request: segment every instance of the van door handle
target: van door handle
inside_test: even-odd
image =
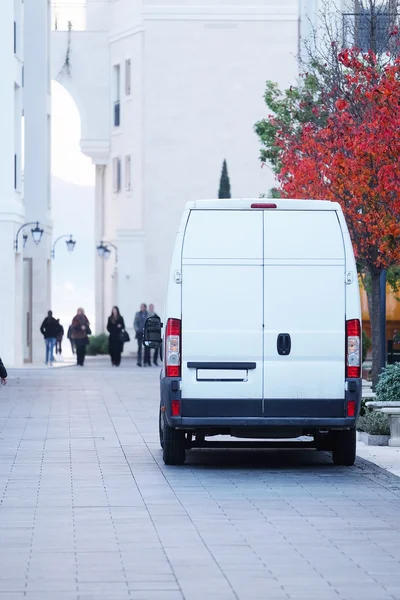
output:
[[[289,334],[285,333],[282,333],[278,335],[277,342],[277,348],[278,354],[282,356],[286,356],[290,354],[291,350],[291,338]]]

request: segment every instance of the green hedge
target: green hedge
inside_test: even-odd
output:
[[[103,333],[99,335],[94,335],[89,337],[89,344],[87,347],[87,354],[91,356],[102,355],[108,354],[108,334]]]
[[[357,422],[357,431],[365,432],[371,435],[390,435],[390,429],[389,420],[386,414],[370,410],[367,407],[365,414],[362,416],[360,416]]]
[[[376,389],[377,400],[387,402],[396,401],[400,401],[400,363],[396,363],[388,366],[381,373]]]

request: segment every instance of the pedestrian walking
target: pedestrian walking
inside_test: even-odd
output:
[[[74,341],[72,337],[72,325],[70,325],[68,329],[67,336],[67,337],[70,341],[72,353],[74,356],[75,352],[75,345]]]
[[[85,359],[86,352],[86,348],[89,343],[89,339],[88,336],[91,335],[90,325],[89,321],[86,316],[83,308],[79,308],[76,315],[73,319],[71,326],[72,328],[71,337],[74,343],[76,349],[77,361],[77,365],[83,367]]]
[[[143,344],[144,326],[148,317],[148,313],[146,304],[142,303],[140,309],[140,311],[136,313],[134,321],[134,328],[136,333],[136,337],[138,345],[137,361],[137,365],[142,368],[142,350]],[[145,347],[144,354],[144,366],[151,366],[150,357],[150,349],[147,347]]]
[[[7,383],[7,379],[8,375],[7,371],[0,357],[0,380],[3,386],[4,385]]]
[[[62,358],[62,343],[64,335],[64,329],[60,322],[60,319],[57,319],[58,327],[57,335],[56,340],[56,355],[59,355],[60,359]]]
[[[158,314],[155,311],[155,309],[154,304],[150,304],[149,307],[148,314],[149,318],[151,317],[155,317],[159,318]],[[158,363],[159,349],[155,347],[153,357],[153,362],[155,366],[158,366]],[[151,351],[149,348],[149,351],[150,355],[151,355]],[[151,361],[151,356],[150,357],[150,363]],[[161,359],[162,361],[162,357],[160,357]]]
[[[54,361],[54,349],[58,332],[59,325],[53,315],[52,311],[50,309],[47,316],[44,320],[40,328],[40,330],[44,337],[46,349],[46,357],[45,362],[47,366],[52,366]]]
[[[121,355],[123,350],[125,326],[124,320],[117,306],[114,306],[111,314],[108,319],[107,328],[109,335],[108,345],[112,366],[119,367],[121,362]]]

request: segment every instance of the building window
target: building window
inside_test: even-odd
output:
[[[18,188],[18,165],[17,154],[14,154],[14,189],[17,190]]]
[[[131,93],[131,61],[132,60],[128,59],[125,62],[125,93],[128,97]]]
[[[131,190],[131,157],[132,156],[128,155],[125,158],[125,187],[127,191]]]
[[[113,70],[113,121],[114,127],[119,127],[121,122],[120,107],[120,65],[114,65]]]
[[[383,53],[388,50],[391,36],[390,32],[394,25],[396,14],[377,9],[371,9],[356,5],[357,13],[343,13],[343,37],[344,45],[348,47],[353,45],[359,48],[364,54],[370,50],[376,53]]]
[[[113,159],[113,192],[116,193],[120,192],[121,188],[121,160],[118,156]]]
[[[18,53],[17,52],[17,25],[15,20],[14,22],[14,54]]]

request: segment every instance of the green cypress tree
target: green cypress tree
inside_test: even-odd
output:
[[[218,198],[223,199],[231,198],[231,189],[226,160],[224,160],[223,163],[222,171],[220,180],[220,184]]]

